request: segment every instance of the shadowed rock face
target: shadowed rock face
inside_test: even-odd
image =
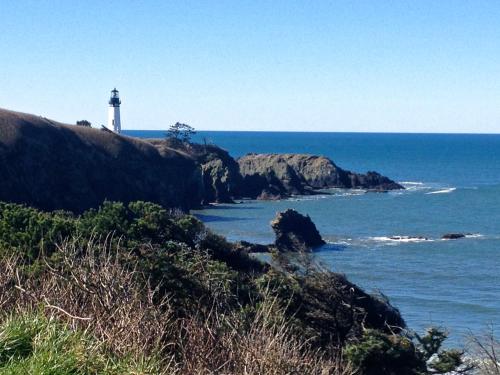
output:
[[[235,161],[228,152],[214,145],[204,145],[189,143],[176,142],[170,139],[150,139],[149,142],[161,151],[166,148],[173,149],[193,159],[200,167],[203,183],[203,203],[230,203],[237,198],[247,198],[268,200],[285,198],[291,195],[300,195],[315,194],[317,189],[334,188],[360,188],[372,191],[385,191],[395,189],[404,189],[399,184],[375,172],[369,172],[365,174],[358,174],[346,171],[338,167],[330,160],[324,157],[296,154],[250,154]]]
[[[203,203],[233,203],[233,198],[239,197],[239,191],[242,180],[239,170],[238,163],[231,157],[227,151],[214,145],[203,145],[191,143],[174,142],[168,139],[152,139],[147,140],[156,147],[160,149],[167,147],[173,148],[192,158],[199,166],[201,171],[203,182]]]
[[[78,212],[98,206],[105,200],[128,202],[138,200],[143,200],[158,203],[166,207],[177,207],[186,209],[198,206],[202,199],[202,184],[200,172],[192,159],[176,151],[167,148],[159,150],[147,142],[90,128],[66,125],[36,116],[4,110],[0,110],[0,200],[26,204],[46,210],[63,209]]]
[[[390,179],[375,172],[369,172],[365,174],[359,174],[344,170],[337,166],[329,159],[325,157],[300,154],[249,154],[237,160],[243,180],[241,192],[243,196],[262,199],[277,199],[298,194],[313,194],[315,190],[328,188],[365,189],[371,191],[385,191],[405,188]]]
[[[292,209],[289,209],[285,211],[278,213],[274,220],[271,222],[271,226],[276,235],[275,246],[280,251],[310,251],[315,248],[325,244],[315,225],[312,221],[309,216],[305,216]]]

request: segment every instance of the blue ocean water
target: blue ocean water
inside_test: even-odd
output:
[[[469,332],[480,333],[491,323],[496,333],[500,333],[500,135],[325,133],[224,132],[201,132],[195,137],[199,142],[203,139],[221,146],[237,157],[249,152],[266,153],[308,153],[328,156],[341,167],[359,172],[375,170],[404,184],[408,190],[381,194],[336,190],[328,194],[270,202],[247,201],[234,205],[223,205],[195,212],[209,227],[233,240],[241,239],[263,243],[273,242],[273,234],[268,224],[278,211],[293,207],[302,213],[310,215],[328,244],[315,254],[318,260],[331,269],[346,274],[348,278],[369,291],[379,291],[388,296],[392,303],[400,309],[409,326],[419,332],[431,325],[444,326],[450,331],[450,344],[460,345]],[[442,240],[441,235],[451,232],[469,233],[469,237],[459,240]],[[144,137],[163,137],[163,132],[129,131],[129,135]]]

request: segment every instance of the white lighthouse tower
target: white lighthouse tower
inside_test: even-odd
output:
[[[115,87],[111,92],[109,103],[108,118],[108,128],[116,133],[121,133],[120,107],[121,101],[119,98],[119,92]]]

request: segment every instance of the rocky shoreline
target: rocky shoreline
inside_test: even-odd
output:
[[[232,158],[226,150],[214,145],[203,145],[191,143],[174,143],[164,139],[150,139],[149,142],[160,150],[167,148],[173,148],[193,158],[200,167],[202,175],[204,190],[203,195],[205,203],[231,203],[236,199],[246,199],[271,200],[284,199],[296,195],[313,195],[328,189],[336,188],[345,189],[360,189],[370,192],[386,192],[392,190],[401,190],[405,188],[391,179],[373,171],[362,174],[345,170],[339,167],[331,160],[323,156],[303,154],[261,154],[251,153],[237,159]]]
[[[277,199],[284,198],[294,195],[308,195],[322,189],[336,188],[351,189],[363,189],[368,191],[383,192],[391,190],[403,189],[405,188],[390,179],[375,172],[368,172],[364,174],[355,173],[340,168],[331,160],[325,157],[305,154],[248,154],[238,159],[239,168],[243,179],[244,195],[258,199]]]

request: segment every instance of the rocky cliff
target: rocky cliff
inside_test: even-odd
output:
[[[312,194],[319,189],[336,187],[343,188],[358,188],[379,191],[403,188],[397,183],[375,172],[359,174],[341,169],[330,160],[324,157],[296,154],[249,154],[236,161],[225,150],[213,145],[183,144],[173,144],[171,140],[141,140],[95,129],[62,124],[41,117],[0,109],[0,200],[24,203],[47,210],[65,209],[77,212],[97,206],[107,199],[128,202],[134,200],[148,200],[168,207],[193,208],[202,203],[229,203],[235,198],[277,199],[299,194]]]
[[[211,144],[204,145],[192,143],[188,143],[176,142],[171,139],[150,139],[148,141],[160,150],[166,148],[175,149],[191,157],[200,167],[203,183],[203,203],[232,203],[234,198],[239,198],[242,180],[239,170],[239,165],[229,154],[226,150]]]
[[[333,188],[362,189],[373,191],[385,191],[405,188],[390,179],[375,172],[369,172],[365,174],[352,173],[337,166],[329,159],[325,157],[300,154],[248,154],[238,159],[239,169],[243,179],[242,188],[242,195],[254,198],[267,199],[280,198],[298,194],[310,194],[319,189]]]
[[[143,200],[155,202],[167,207],[178,207],[186,209],[199,205],[202,199],[202,182],[200,172],[195,162],[188,156],[166,147],[160,150],[147,142],[95,129],[61,124],[41,117],[0,109],[0,201],[23,203],[46,210],[62,209],[80,212],[91,207],[97,207],[105,200],[128,202],[136,200]]]

